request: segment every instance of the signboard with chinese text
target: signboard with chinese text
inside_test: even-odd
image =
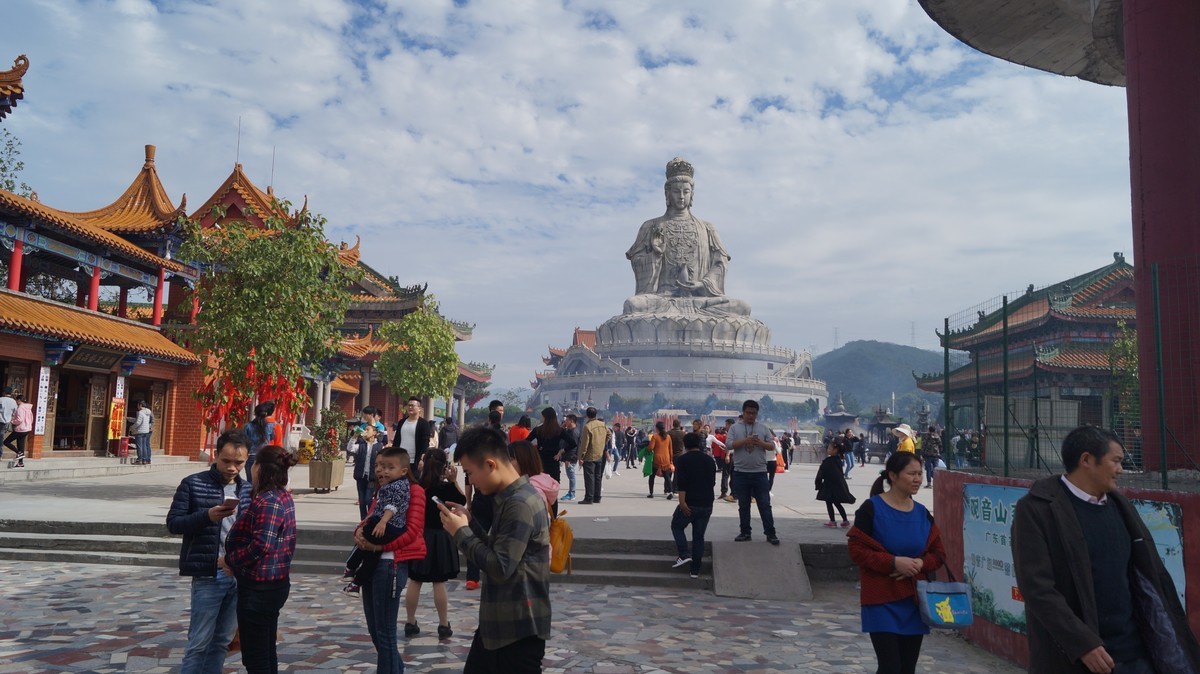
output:
[[[108,429],[108,440],[117,440],[125,436],[124,430],[126,425],[125,413],[126,409],[126,400],[114,397],[111,401]]]
[[[87,346],[78,346],[70,355],[64,367],[74,369],[105,373],[109,373],[125,354]]]
[[[1024,599],[1018,587],[1012,566],[1011,527],[1017,501],[1028,492],[1025,488],[978,484],[965,484],[963,488],[963,515],[964,577],[972,588],[972,601],[974,614],[999,626],[1025,634]],[[1131,501],[1150,531],[1159,554],[1172,578],[1182,603],[1186,584],[1183,554],[1182,527],[1182,509],[1179,503],[1135,499]]]
[[[1018,590],[1012,563],[1011,538],[1011,526],[1016,502],[1027,493],[1028,489],[980,484],[964,484],[963,489],[963,524],[964,578],[972,586],[972,602],[974,615],[1018,633],[1025,633],[1025,609]]]
[[[38,383],[37,403],[35,409],[35,415],[34,434],[38,436],[44,436],[46,427],[47,415],[47,405],[49,396],[50,382],[50,367],[43,365],[40,369]]]

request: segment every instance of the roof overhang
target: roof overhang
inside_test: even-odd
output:
[[[981,52],[1020,65],[1101,84],[1117,86],[1125,86],[1125,64],[1123,44],[1122,0],[918,0],[925,12],[949,34]]]

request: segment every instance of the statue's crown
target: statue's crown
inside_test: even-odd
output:
[[[669,180],[678,176],[685,176],[691,179],[694,175],[694,169],[692,165],[681,157],[676,157],[669,162],[666,167],[666,178]]]

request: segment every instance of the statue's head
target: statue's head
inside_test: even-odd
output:
[[[680,157],[676,157],[666,165],[666,182],[664,186],[664,191],[667,205],[678,210],[690,209],[692,203],[694,184],[693,178],[694,168],[690,163]]]

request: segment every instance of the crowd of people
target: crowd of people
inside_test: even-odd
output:
[[[450,422],[440,429],[422,418],[420,401],[413,399],[389,433],[374,408],[363,409],[362,422],[346,447],[353,460],[360,510],[346,563],[347,593],[359,594],[379,673],[404,672],[398,633],[403,595],[405,639],[422,633],[418,617],[424,584],[431,584],[439,640],[453,637],[446,583],[457,578],[462,557],[468,565],[466,590],[480,590],[479,620],[463,672],[540,672],[551,625],[550,530],[561,500],[575,499],[576,465],[582,469],[583,503],[601,503],[604,476],[641,467],[652,499],[659,479],[664,497],[677,501],[669,525],[678,553],[673,565],[698,577],[702,567],[706,532],[717,498],[738,503],[739,542],[752,541],[751,504],[756,506],[766,542],[780,546],[771,508],[772,477],[790,466],[794,444],[758,419],[758,402],[746,400],[738,417],[713,430],[699,420],[686,432],[679,421],[660,422],[650,431],[607,424],[594,407],[584,410],[585,423],[546,407],[537,426],[523,415],[513,427],[503,426],[503,403],[492,401],[487,421],[461,432]],[[1012,532],[1014,568],[1027,608],[1031,672],[1158,673],[1200,671],[1200,651],[1172,583],[1136,510],[1115,489],[1125,452],[1114,434],[1084,426],[1068,435],[1062,448],[1066,474],[1039,480],[1017,507]],[[182,480],[167,516],[168,529],[184,536],[179,573],[191,578],[191,619],[181,672],[220,672],[229,648],[240,648],[247,672],[276,672],[279,617],[290,590],[290,567],[296,544],[295,507],[286,482],[295,457],[274,443],[261,408],[247,428],[220,436],[211,468]],[[846,528],[850,556],[859,569],[861,629],[870,636],[881,674],[913,674],[929,627],[918,609],[916,580],[930,578],[946,564],[946,544],[931,512],[914,498],[942,464],[942,433],[935,425],[920,433],[901,423],[894,429],[882,471],[851,519],[844,506],[857,503],[847,480],[855,463],[864,466],[864,440],[850,429],[828,434],[815,479],[816,498],[826,504],[829,528]],[[971,441],[965,432],[950,439],[952,448]]]

